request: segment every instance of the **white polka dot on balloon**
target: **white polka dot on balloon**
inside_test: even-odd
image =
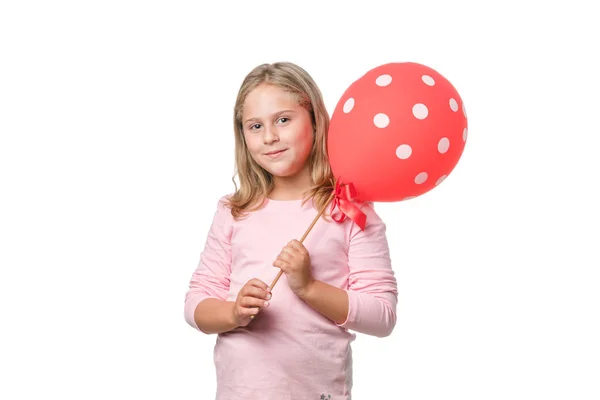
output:
[[[442,154],[446,153],[448,151],[450,144],[450,142],[448,138],[444,137],[438,142],[438,151]]]
[[[458,111],[458,105],[457,101],[453,98],[452,97],[449,101],[450,108],[455,112]]]
[[[355,102],[354,98],[350,97],[352,98],[347,99],[345,103],[344,104],[343,109],[344,113],[349,113],[353,108],[355,104]]]
[[[467,115],[466,110],[464,103],[462,103],[462,107],[463,113],[466,119]]]
[[[428,178],[428,174],[426,172],[422,172],[415,176],[414,182],[417,184],[421,184],[424,183],[427,179]]]
[[[468,129],[466,128],[464,128],[463,133],[463,141],[466,141],[467,139],[468,133]]]
[[[402,145],[398,146],[396,150],[396,156],[401,159],[407,159],[411,156],[412,152],[412,147],[406,144]]]
[[[391,75],[385,74],[384,75],[380,75],[376,80],[376,84],[379,86],[383,87],[388,85],[391,83],[392,79]]]
[[[388,116],[387,115],[382,113],[378,113],[374,118],[373,121],[376,127],[380,128],[384,128],[387,127],[390,121]]]
[[[435,184],[436,186],[440,184],[446,179],[447,175],[442,175],[436,182]]]
[[[402,199],[402,201],[404,201],[412,199],[416,197],[417,196],[408,196]]]
[[[412,111],[415,118],[422,120],[428,117],[428,109],[425,105],[421,103],[418,103],[413,106]]]
[[[429,86],[433,86],[435,85],[435,81],[431,76],[427,75],[423,75],[422,77],[422,81]]]

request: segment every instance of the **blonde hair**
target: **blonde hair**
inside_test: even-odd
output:
[[[271,174],[254,161],[247,148],[243,131],[242,115],[244,103],[248,94],[259,85],[265,83],[274,85],[296,95],[300,104],[308,110],[311,118],[315,135],[310,155],[307,161],[310,167],[312,185],[303,200],[304,205],[311,197],[316,208],[320,210],[326,203],[334,187],[333,176],[327,154],[327,135],[329,127],[330,118],[324,103],[320,90],[311,76],[303,69],[297,65],[290,62],[278,62],[270,64],[263,64],[256,67],[245,77],[240,87],[234,107],[235,157],[235,172],[232,179],[236,190],[228,199],[228,205],[234,218],[239,218],[248,212],[260,208],[271,191],[274,187],[274,181]],[[235,180],[236,174],[239,178],[240,184],[239,189]]]

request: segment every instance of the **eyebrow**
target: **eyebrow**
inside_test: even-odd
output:
[[[279,111],[273,114],[273,117],[286,113],[295,113],[295,111],[290,109],[286,110]],[[253,117],[254,118],[249,118],[244,121],[243,124],[245,124],[251,121],[255,121],[259,120],[259,118]]]

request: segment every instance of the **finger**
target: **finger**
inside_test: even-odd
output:
[[[263,281],[257,278],[253,278],[246,283],[246,285],[251,286],[257,287],[262,289],[268,292],[270,291],[270,289],[267,284]]]
[[[284,261],[279,258],[273,263],[273,266],[280,268],[284,273],[289,270],[290,264],[285,261]]]
[[[300,241],[296,240],[292,240],[292,241],[288,243],[288,246],[293,249],[297,251],[302,253],[306,253],[307,251],[307,250],[303,244]]]
[[[283,247],[282,252],[288,250],[286,251],[291,251],[293,252],[297,250],[297,247],[292,243],[294,242],[290,242],[285,246]]]
[[[282,251],[280,254],[287,254],[293,257],[303,257],[305,254],[303,250],[296,247],[290,246],[286,246]]]
[[[250,316],[249,318],[252,320],[257,316],[260,311],[260,309],[256,308],[254,309],[250,309],[254,311],[253,312]]]
[[[271,296],[270,292],[267,291],[261,288],[253,286],[248,286],[245,290],[243,296],[247,296],[262,299],[269,299]]]
[[[251,307],[253,308],[242,308],[240,313],[242,316],[247,318],[248,317],[252,319],[260,312],[260,308],[256,307]]]
[[[268,307],[269,303],[266,300],[258,298],[245,296],[241,299],[240,304],[241,307],[245,308],[260,307],[260,308],[264,307]]]
[[[292,250],[289,250],[285,249],[279,254],[278,259],[279,259],[287,263],[291,263],[294,259],[296,255]]]
[[[272,264],[276,267],[280,269],[285,273],[288,274],[290,271],[292,267],[292,264],[279,258]]]

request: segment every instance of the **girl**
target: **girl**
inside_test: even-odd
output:
[[[259,65],[247,75],[242,84],[234,107],[235,161],[240,183],[233,194],[220,198],[197,268],[193,274],[185,298],[184,314],[188,324],[206,334],[217,334],[214,356],[217,381],[216,400],[350,399],[353,379],[351,342],[356,338],[352,331],[380,337],[389,336],[396,323],[397,285],[391,265],[384,224],[369,203],[361,205],[368,221],[363,231],[348,218],[340,223],[325,216],[318,220],[302,244],[293,238],[305,232],[331,193],[333,177],[327,157],[327,137],[329,118],[320,90],[306,71],[291,62]],[[284,272],[274,288],[269,287],[280,269]]]

